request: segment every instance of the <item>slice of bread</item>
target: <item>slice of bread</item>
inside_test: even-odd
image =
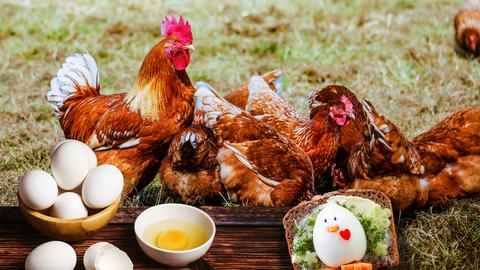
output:
[[[310,215],[315,208],[320,205],[326,203],[328,198],[339,195],[360,197],[368,199],[378,204],[383,208],[387,208],[391,210],[392,208],[390,200],[384,193],[373,190],[355,190],[352,189],[348,190],[330,192],[320,196],[315,196],[309,201],[305,201],[290,210],[285,216],[283,220],[285,231],[285,235],[288,245],[290,256],[293,256],[293,242],[295,235],[296,224],[300,224],[302,220]],[[398,265],[399,261],[399,254],[397,244],[397,239],[395,230],[395,226],[392,213],[390,216],[390,228],[392,240],[389,247],[387,256],[380,258],[376,261],[368,261],[373,264],[374,269]],[[303,269],[301,265],[293,263],[294,269],[299,270]]]

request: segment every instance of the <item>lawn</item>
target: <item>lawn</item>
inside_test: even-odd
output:
[[[285,70],[283,97],[304,114],[307,110],[307,93],[312,88],[334,83],[345,85],[359,96],[368,98],[410,137],[420,133],[460,107],[480,105],[480,66],[478,60],[461,56],[455,52],[453,40],[453,17],[461,5],[460,1],[353,0],[349,1],[193,1],[100,1],[69,2],[35,1],[0,1],[0,205],[15,205],[18,177],[32,168],[49,169],[50,147],[64,136],[45,97],[50,81],[65,58],[72,53],[88,51],[96,58],[100,70],[103,93],[125,92],[130,89],[146,52],[160,39],[160,23],[163,16],[171,11],[182,14],[188,18],[193,28],[195,51],[187,71],[192,81],[205,80],[224,93],[248,79],[250,75],[276,68]],[[421,269],[480,269],[480,200],[479,197],[452,203],[442,209],[426,209],[413,214],[396,214],[399,225],[402,268]],[[148,189],[127,203],[141,204],[165,201],[158,179]]]

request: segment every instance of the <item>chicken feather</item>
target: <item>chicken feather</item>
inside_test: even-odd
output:
[[[460,52],[474,54],[472,55],[476,56],[480,55],[480,1],[476,0],[465,0],[462,10],[458,12],[454,19],[455,36],[454,36],[457,48]]]
[[[254,117],[223,99],[210,85],[200,82],[197,86],[195,97],[196,108],[205,112],[204,118],[207,126],[213,130],[217,143],[220,148],[217,156],[217,160],[220,166],[220,178],[230,198],[243,204],[272,206],[281,205],[292,205],[304,199],[310,198],[313,194],[313,168],[307,155],[294,143],[271,128],[258,122]]]
[[[384,174],[407,173],[419,175],[424,173],[425,169],[419,154],[412,143],[407,140],[400,131],[399,128],[388,119],[377,111],[375,107],[367,99],[363,99],[363,110],[365,114],[366,124],[364,135],[363,143],[359,143],[353,150],[349,159],[349,172],[352,179],[360,177],[365,179],[369,179],[375,176]]]
[[[414,138],[411,143],[403,140],[404,149],[411,148],[413,153],[418,152],[422,166],[420,171],[416,170],[412,171],[408,169],[400,170],[391,163],[391,159],[382,159],[386,162],[381,165],[384,170],[371,170],[368,174],[369,179],[358,172],[360,167],[367,167],[361,162],[368,163],[372,160],[359,157],[360,153],[365,153],[365,148],[360,147],[352,153],[350,160],[351,173],[357,177],[351,187],[361,189],[373,189],[385,192],[391,199],[396,209],[401,210],[421,207],[427,205],[442,205],[450,199],[460,198],[469,196],[480,191],[480,107],[463,109],[451,115],[427,131]],[[374,147],[380,147],[381,143],[376,143]],[[395,133],[401,132],[397,128]],[[391,133],[392,127],[388,128]],[[416,159],[417,154],[412,157]],[[387,134],[387,138],[391,135]]]
[[[252,77],[249,87],[250,94],[246,109],[250,113],[260,122],[270,126],[283,135],[288,137],[302,148],[307,154],[313,163],[317,189],[323,192],[331,190],[334,184],[329,179],[333,172],[331,166],[338,163],[336,175],[345,175],[342,170],[346,172],[346,160],[354,144],[361,140],[358,130],[362,128],[365,122],[361,106],[354,94],[344,87],[334,85],[312,91],[309,98],[310,102],[310,119],[301,118],[292,106],[274,92],[268,90],[267,84],[258,77]],[[346,117],[345,124],[338,125],[330,115],[333,108],[341,108],[348,112]],[[346,104],[350,104],[347,111]]]
[[[145,58],[134,86],[128,94],[120,94],[104,95],[100,93],[100,78],[95,59],[87,53],[83,55],[78,54],[68,57],[51,82],[51,89],[46,96],[58,117],[66,138],[82,141],[95,150],[99,164],[108,163],[116,166],[123,172],[125,183],[123,191],[127,194],[149,183],[157,173],[161,160],[168,148],[168,144],[181,129],[192,122],[194,105],[193,100],[194,89],[185,70],[176,70],[175,59],[166,55],[166,47],[171,48],[171,44],[178,44],[183,34],[192,38],[189,25],[176,26],[176,33],[165,37],[151,49]],[[186,50],[184,45],[180,50]]]
[[[168,155],[163,160],[159,171],[162,183],[167,190],[172,194],[181,198],[184,203],[202,203],[219,201],[223,192],[223,188],[220,181],[220,176],[219,167],[216,158],[218,150],[214,142],[213,133],[206,127],[199,125],[193,125],[186,128],[176,135],[169,147]]]
[[[173,196],[177,196],[185,203],[202,203],[206,204],[217,203],[219,194],[223,191],[220,181],[220,177],[219,166],[216,160],[216,156],[218,151],[215,144],[215,139],[210,129],[205,126],[204,117],[204,112],[197,109],[194,113],[195,117],[192,126],[186,128],[181,132],[175,136],[171,144],[167,155],[162,162],[159,172],[161,180],[165,187]],[[247,84],[243,84],[230,92],[225,98],[227,100],[233,104],[246,104],[249,94],[247,88]],[[281,82],[280,76],[283,74],[280,70],[274,70],[263,74],[264,80],[269,82],[269,91],[280,92]],[[257,173],[260,180],[266,183],[274,184],[274,181]],[[192,145],[192,147],[181,147],[184,145]],[[223,143],[227,147],[231,145]],[[185,144],[186,141],[193,142]],[[185,134],[189,134],[188,139]]]

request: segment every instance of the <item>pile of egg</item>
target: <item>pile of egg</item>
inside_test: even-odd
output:
[[[97,160],[93,150],[85,144],[81,142],[73,140],[66,140],[59,143],[53,148],[51,156],[51,169],[53,176],[42,170],[36,169],[28,172],[20,178],[19,195],[23,203],[32,209],[40,211],[45,210],[51,216],[59,218],[70,219],[83,218],[88,216],[88,208],[93,211],[104,208],[112,204],[121,194],[124,182],[122,172],[116,167],[109,164],[103,164],[97,167]]]
[[[72,246],[64,242],[58,241],[49,241],[37,247],[30,253],[25,262],[25,270],[40,270],[51,269],[72,270],[75,268],[77,261],[77,256],[75,251]],[[125,252],[106,242],[99,242],[90,246],[86,251],[83,258],[83,263],[86,270],[133,270],[133,263]]]

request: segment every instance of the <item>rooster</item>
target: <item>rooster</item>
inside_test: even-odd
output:
[[[393,135],[402,137],[400,131],[389,126],[389,133],[382,129],[381,120],[374,115],[374,124],[369,120],[370,129],[384,133],[385,140],[380,141],[381,135],[373,139],[374,143],[371,151],[379,154],[364,158],[362,152],[366,152],[363,146],[358,148],[358,152],[354,151],[350,159],[350,167],[352,175],[357,177],[352,184],[352,188],[365,189],[374,189],[384,192],[391,198],[394,205],[398,210],[409,209],[426,205],[443,205],[448,199],[465,197],[469,195],[480,191],[480,107],[458,111],[441,122],[431,129],[415,138],[410,143],[405,139],[396,139],[390,134],[393,130]],[[361,167],[368,167],[374,158],[382,153],[380,148],[391,149],[384,160],[383,170],[369,170],[368,177],[361,173]],[[400,156],[405,165],[402,170],[394,160],[388,157]],[[401,153],[396,154],[399,150],[403,149]],[[391,170],[385,169],[390,166]],[[366,145],[365,141],[362,145]]]
[[[462,50],[476,56],[480,55],[480,12],[480,0],[466,0],[461,11],[455,16],[454,20],[455,36],[455,40],[458,47]]]
[[[220,175],[218,163],[216,162],[217,148],[213,134],[211,130],[205,126],[204,117],[204,112],[197,109],[194,113],[195,116],[193,126],[186,128],[176,135],[170,145],[167,156],[162,161],[159,172],[160,178],[165,188],[172,194],[179,197],[185,203],[215,203],[219,197],[223,190],[220,181]],[[229,93],[226,97],[232,104],[239,106],[246,104],[249,95],[247,84],[243,84]],[[265,81],[269,83],[271,91],[279,92],[281,85],[280,79],[282,75],[281,70],[274,70],[266,73],[262,76]]]
[[[313,171],[312,165],[307,155],[297,145],[268,126],[260,123],[254,117],[228,102],[216,93],[212,87],[205,83],[198,82],[195,97],[196,108],[205,112],[204,118],[207,127],[211,128],[217,140],[216,143],[219,147],[217,158],[220,168],[220,177],[226,191],[231,199],[246,205],[257,205],[272,206],[293,205],[303,200],[311,198],[314,192]]]
[[[344,87],[335,85],[328,86],[322,89],[314,90],[310,95],[310,119],[305,119],[297,115],[294,108],[274,92],[268,90],[267,85],[258,77],[252,77],[249,87],[250,94],[246,110],[262,123],[267,124],[299,145],[307,154],[311,160],[314,168],[314,173],[317,184],[317,189],[322,192],[329,190],[336,184],[325,180],[331,178],[340,181],[345,181],[341,177],[346,174],[346,166],[349,154],[354,145],[362,139],[362,133],[365,122],[360,103],[353,93]]]
[[[87,144],[95,151],[99,164],[106,163],[115,165],[122,171],[125,181],[124,192],[129,195],[138,183],[146,184],[156,175],[161,159],[174,135],[192,122],[194,106],[193,101],[194,88],[185,70],[190,61],[190,52],[193,48],[191,25],[181,17],[177,19],[174,15],[164,18],[161,25],[161,32],[164,38],[152,48],[146,56],[140,69],[133,89],[127,94],[104,95],[100,93],[99,75],[96,63],[90,54],[69,56],[51,83],[51,90],[47,94],[47,98],[55,110],[66,138],[78,140]]]

